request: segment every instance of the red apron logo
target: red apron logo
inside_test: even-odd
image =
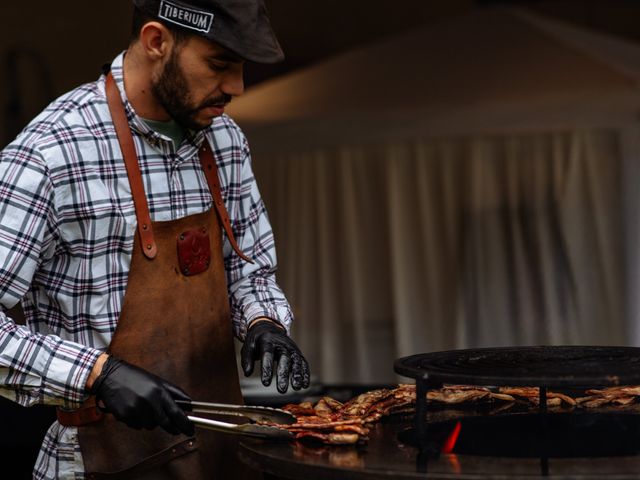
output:
[[[211,29],[214,16],[212,13],[191,9],[165,0],[162,0],[160,4],[159,18],[193,30],[208,33]]]

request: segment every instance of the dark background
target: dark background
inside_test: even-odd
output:
[[[131,5],[129,0],[113,0],[98,2],[71,0],[60,2],[37,0],[30,2],[3,2],[0,8],[1,27],[0,32],[0,142],[5,145],[51,100],[81,83],[92,81],[99,75],[101,65],[109,61],[125,48],[129,39]],[[281,64],[269,66],[246,65],[246,84],[248,88],[269,79],[321,61],[336,54],[421,25],[438,23],[476,8],[487,8],[498,4],[524,7],[579,25],[640,42],[640,3],[636,0],[516,0],[508,1],[486,0],[267,0],[273,24],[287,57]],[[4,466],[13,465],[18,469],[12,479],[31,478],[30,472],[45,430],[55,417],[52,407],[23,408],[0,398],[0,420],[3,432],[0,448],[0,460]],[[346,385],[341,391],[343,395],[350,395]]]
[[[0,141],[4,145],[14,138],[17,132],[52,99],[81,83],[93,81],[99,75],[101,66],[110,61],[127,45],[130,33],[131,0],[113,0],[87,3],[83,0],[68,0],[61,2],[36,0],[31,2],[1,2],[0,17],[3,21],[0,39]],[[640,2],[635,0],[352,0],[266,0],[274,26],[286,55],[285,61],[277,65],[246,65],[246,87],[321,61],[338,53],[420,25],[439,23],[475,8],[483,8],[497,5],[520,6],[564,20],[635,41],[640,41]]]
[[[633,0],[400,0],[393,1],[381,0],[325,0],[321,2],[306,0],[267,0],[274,27],[287,57],[284,63],[274,66],[262,66],[250,65],[247,69],[247,84],[251,85],[277,75],[312,64],[337,53],[418,26],[440,22],[471,9],[501,5],[522,7],[566,21],[623,37],[633,41],[640,41],[640,2]]]

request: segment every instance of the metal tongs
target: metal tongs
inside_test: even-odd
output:
[[[289,425],[296,422],[296,417],[286,411],[270,407],[237,405],[190,401],[175,400],[186,411],[194,413],[204,413],[247,418],[251,422],[241,424],[229,423],[196,416],[187,416],[196,426],[225,433],[237,434],[254,437],[281,440],[293,440],[293,434],[287,430],[276,426],[264,425],[259,423],[271,423]]]

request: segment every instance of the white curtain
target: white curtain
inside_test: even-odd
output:
[[[401,380],[393,373],[393,361],[401,356],[430,351],[467,347],[546,344],[626,344],[630,329],[625,323],[620,139],[616,131],[596,130],[403,140],[387,144],[339,147],[313,151],[263,155],[254,152],[254,169],[274,227],[280,267],[277,278],[292,304],[296,318],[293,335],[309,359],[314,374],[325,383],[383,383]]]

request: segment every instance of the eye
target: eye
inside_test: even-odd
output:
[[[209,60],[208,65],[211,70],[215,72],[219,72],[227,70],[229,68],[229,64],[226,62],[219,61]]]

